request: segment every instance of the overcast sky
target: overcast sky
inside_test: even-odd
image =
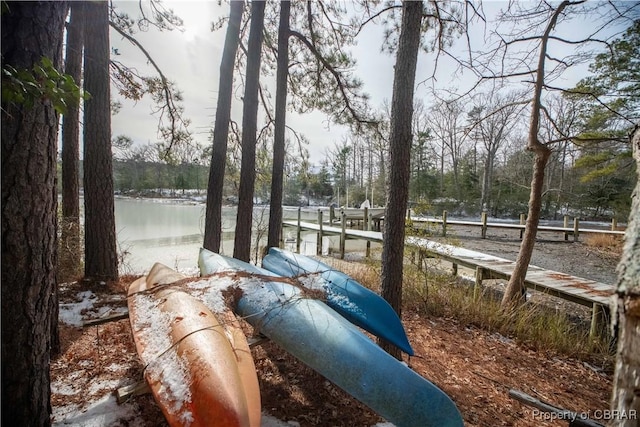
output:
[[[160,33],[154,30],[136,35],[170,80],[176,82],[184,97],[185,116],[192,121],[190,129],[196,139],[205,145],[214,121],[220,62],[226,27],[214,32],[210,31],[211,23],[228,14],[228,4],[215,1],[165,1],[164,4],[184,20],[184,32],[177,31]],[[364,91],[369,94],[373,108],[380,108],[384,99],[390,99],[392,90],[394,57],[381,51],[382,39],[381,26],[370,25],[358,38],[358,45],[353,48],[353,53],[358,62],[358,76],[364,83]],[[326,150],[339,142],[348,132],[345,127],[329,123],[325,115],[318,112],[301,116],[288,111],[287,124],[305,135],[310,142],[308,148],[312,162],[319,163],[324,157]],[[112,132],[114,136],[122,134],[129,136],[137,143],[156,142],[158,118],[151,114],[152,106],[146,99],[135,103],[112,93],[123,105],[122,110],[112,118]],[[117,49],[120,55],[116,59],[152,76],[153,71],[142,54],[132,45],[111,29],[111,47]],[[431,72],[428,54],[422,54],[419,62],[418,79],[426,78]],[[138,3],[130,1],[114,1],[116,7],[136,16]],[[240,101],[234,100],[232,119],[241,124],[242,106]],[[268,87],[275,96],[274,84],[263,80],[262,84]],[[443,79],[443,84],[452,85],[450,76]],[[426,96],[426,88],[418,89],[418,95]]]
[[[220,63],[226,27],[211,33],[211,23],[228,14],[229,4],[215,1],[165,1],[164,4],[184,20],[184,31],[160,32],[154,30],[136,35],[170,80],[174,81],[183,94],[184,116],[191,120],[190,130],[199,142],[205,145],[214,121]],[[375,108],[380,108],[384,99],[391,99],[394,57],[380,51],[382,40],[381,26],[371,25],[358,37],[358,45],[353,48],[353,53],[358,62],[357,75],[364,83],[364,91],[371,96],[371,105]],[[114,93],[114,97],[122,102],[123,109],[112,118],[112,132],[114,136],[122,134],[129,136],[137,143],[157,142],[158,117],[151,115],[151,105],[146,99],[135,104]],[[347,128],[328,123],[325,115],[321,113],[308,114],[302,117],[288,111],[287,116],[288,124],[306,136],[310,142],[308,148],[312,162],[318,163],[322,160],[327,149],[332,147],[347,135]],[[117,49],[120,55],[117,59],[147,75],[154,75],[142,53],[111,29],[111,47]],[[472,76],[457,77],[453,81],[452,64],[444,60],[439,64],[438,85],[445,88],[454,87],[462,88],[474,81]],[[418,63],[417,82],[426,79],[432,72],[433,56],[421,52]],[[114,1],[115,7],[130,12],[130,16],[137,16],[138,1]],[[481,44],[484,39],[484,28],[478,24],[471,32],[472,43]],[[507,2],[485,2],[484,8],[489,18]],[[236,99],[231,118],[241,124],[242,103]],[[429,100],[429,88],[424,84],[418,86],[416,96]],[[275,87],[267,81],[261,81],[263,85],[267,86],[275,96]],[[577,81],[580,76],[569,74],[566,78]],[[235,98],[240,98],[241,93],[237,93]]]

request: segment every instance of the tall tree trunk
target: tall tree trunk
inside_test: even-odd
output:
[[[62,203],[61,239],[58,277],[60,281],[72,280],[81,274],[80,267],[81,256],[79,210],[79,100],[74,100],[68,103],[67,110],[63,117],[62,130]],[[71,76],[77,85],[81,85],[83,36],[83,2],[71,2],[71,14],[67,29],[67,41],[65,63],[65,73]]]
[[[244,7],[244,1],[231,1],[230,6],[230,16],[227,29],[224,48],[220,67],[219,88],[213,137],[213,149],[208,181],[206,214],[204,240],[204,247],[214,252],[219,252],[221,243],[222,227],[222,203],[229,127],[231,112],[234,67],[239,41],[240,29]]]
[[[540,43],[539,58],[536,73],[536,79],[532,104],[527,150],[535,153],[527,219],[523,238],[515,267],[504,294],[501,304],[503,309],[510,309],[516,306],[524,300],[526,287],[524,283],[533,251],[539,223],[543,192],[545,168],[551,153],[548,147],[541,143],[538,138],[541,107],[541,97],[545,76],[545,61],[549,36],[560,14],[571,2],[563,1],[556,9],[546,28]]]
[[[632,141],[633,155],[637,164],[638,181],[633,194],[628,226],[625,235],[625,243],[622,257],[618,267],[618,278],[617,291],[614,298],[614,329],[617,329],[618,344],[615,371],[613,382],[612,400],[611,409],[627,416],[614,417],[610,425],[618,427],[628,427],[637,426],[637,417],[640,412],[640,397],[638,393],[640,386],[640,323],[640,149],[640,124],[637,124]],[[633,412],[636,416],[630,417]]]
[[[53,324],[57,324],[56,264],[57,260],[57,206],[56,177],[58,117],[50,100],[34,99],[31,106],[2,102],[1,155],[2,185],[1,311],[2,323],[1,339],[2,367],[2,425],[39,426],[50,425],[50,361]],[[2,66],[10,65],[19,70],[29,70],[44,57],[50,58],[55,66],[59,67],[61,63],[64,21],[68,7],[65,2],[7,2],[3,7],[1,27],[2,35]]]
[[[490,212],[492,207],[492,190],[493,176],[495,156],[495,152],[488,151],[487,160],[485,164],[483,180],[482,193],[482,209],[485,211]]]
[[[85,237],[85,276],[93,280],[116,280],[118,276],[114,203],[111,139],[110,90],[109,63],[109,26],[108,5],[106,1],[84,3],[87,21],[85,28],[85,71],[84,88],[90,95],[90,99],[86,100],[84,105],[84,165]]]
[[[265,1],[253,1],[251,8],[251,22],[248,46],[244,100],[243,101],[243,119],[241,144],[242,148],[242,154],[239,189],[239,199],[235,232],[234,249],[234,257],[247,262],[250,260],[253,201],[256,174],[255,165],[258,99],[259,78],[260,74],[261,52],[263,37]]]
[[[412,138],[412,123],[415,77],[420,39],[423,6],[422,2],[404,1],[402,8],[402,23],[396,60],[391,111],[389,187],[385,212],[385,224],[383,241],[381,287],[381,294],[401,316],[404,249],[405,227],[405,212],[407,207],[410,170],[410,158]],[[387,342],[381,341],[379,345],[396,358],[401,358],[401,351]]]
[[[276,104],[274,138],[272,175],[270,208],[268,238],[267,247],[278,247],[282,228],[283,173],[285,157],[285,136],[288,66],[288,49],[290,10],[290,1],[281,1],[278,43]]]

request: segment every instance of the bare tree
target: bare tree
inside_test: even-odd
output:
[[[580,122],[580,113],[575,100],[563,95],[548,97],[546,102],[548,114],[543,116],[540,133],[542,138],[547,141],[559,141],[551,147],[552,151],[547,169],[545,188],[543,195],[546,212],[554,200],[553,209],[554,218],[562,210],[563,204],[567,199],[570,188],[567,188],[567,170],[570,166],[578,149],[572,140],[565,137],[569,135],[578,135]],[[552,121],[547,117],[553,117]]]
[[[504,95],[492,91],[487,94],[480,95],[475,99],[472,109],[469,113],[471,124],[470,132],[482,141],[484,148],[485,160],[483,170],[483,177],[481,191],[481,209],[486,212],[491,210],[491,190],[493,179],[494,166],[498,152],[516,126],[517,120],[525,102],[519,101],[524,97],[522,93],[514,92]]]
[[[464,106],[462,101],[458,99],[451,99],[447,100],[441,99],[431,108],[431,113],[428,117],[427,122],[434,138],[434,143],[439,145],[441,151],[439,156],[440,162],[440,178],[441,194],[444,189],[445,158],[449,158],[454,180],[454,188],[459,188],[460,165],[468,135],[466,124],[464,120]]]
[[[504,63],[508,51],[518,45],[534,41],[538,43],[536,65],[530,69],[508,72],[509,76],[528,75],[533,77],[533,94],[531,104],[527,149],[534,154],[533,173],[530,191],[528,216],[525,231],[513,274],[510,279],[502,301],[502,306],[506,309],[516,306],[524,299],[524,282],[533,250],[539,222],[545,178],[545,168],[551,154],[550,142],[540,140],[540,130],[541,116],[548,113],[543,101],[543,90],[559,90],[549,83],[563,73],[566,69],[585,60],[585,55],[570,55],[564,59],[554,57],[550,49],[551,42],[584,46],[590,43],[596,43],[607,46],[609,42],[596,38],[598,33],[620,20],[628,20],[630,12],[636,5],[620,8],[610,4],[602,5],[583,5],[585,1],[564,1],[557,6],[544,2],[535,6],[530,10],[510,9],[506,16],[512,20],[532,22],[531,27],[523,29],[510,40],[502,36],[499,50],[490,54],[495,55],[499,51]],[[564,13],[568,7],[581,14],[596,15],[601,22],[592,35],[577,41],[566,39],[554,34],[555,27],[563,17],[572,16]],[[541,25],[544,29],[540,36],[530,36]],[[520,58],[521,62],[526,64],[533,52],[528,51],[525,58]]]

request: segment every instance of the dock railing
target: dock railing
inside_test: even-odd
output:
[[[413,215],[411,208],[407,212],[407,218],[412,225],[429,224],[437,225],[443,236],[446,236],[450,226],[457,226],[480,227],[480,237],[486,238],[488,229],[494,228],[501,229],[515,229],[520,231],[520,238],[522,239],[526,225],[526,214],[520,214],[518,223],[501,221],[490,221],[487,213],[482,211],[480,221],[449,219],[447,210],[443,211],[441,216],[433,216]],[[352,208],[343,208],[329,207],[328,220],[323,219],[327,225],[339,225],[344,219],[350,227],[357,227],[363,230],[381,231],[384,221],[384,208],[366,208],[362,209]],[[578,242],[581,234],[593,234],[624,235],[624,227],[618,227],[617,219],[613,218],[608,228],[581,228],[581,219],[575,216],[572,222],[570,216],[564,215],[562,226],[538,225],[538,231],[560,233],[564,234],[564,240],[569,240],[569,236],[573,236],[573,240]]]

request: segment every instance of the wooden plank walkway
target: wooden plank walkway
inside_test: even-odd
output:
[[[525,287],[592,308],[592,316],[591,333],[595,334],[600,330],[606,313],[609,308],[614,289],[612,285],[573,276],[567,274],[530,265],[525,280]],[[455,275],[459,265],[475,270],[475,281],[476,287],[481,286],[483,280],[492,279],[500,279],[509,280],[515,268],[515,262],[513,261],[451,245],[436,242],[413,236],[408,236],[405,241],[406,245],[418,250],[422,256],[433,257],[447,260],[453,264],[453,271]],[[343,227],[336,227],[307,222],[283,221],[283,225],[320,233],[319,242],[323,235],[341,235],[341,251],[344,247],[342,242],[346,239],[358,239],[373,242],[382,243],[382,232],[347,229]]]

